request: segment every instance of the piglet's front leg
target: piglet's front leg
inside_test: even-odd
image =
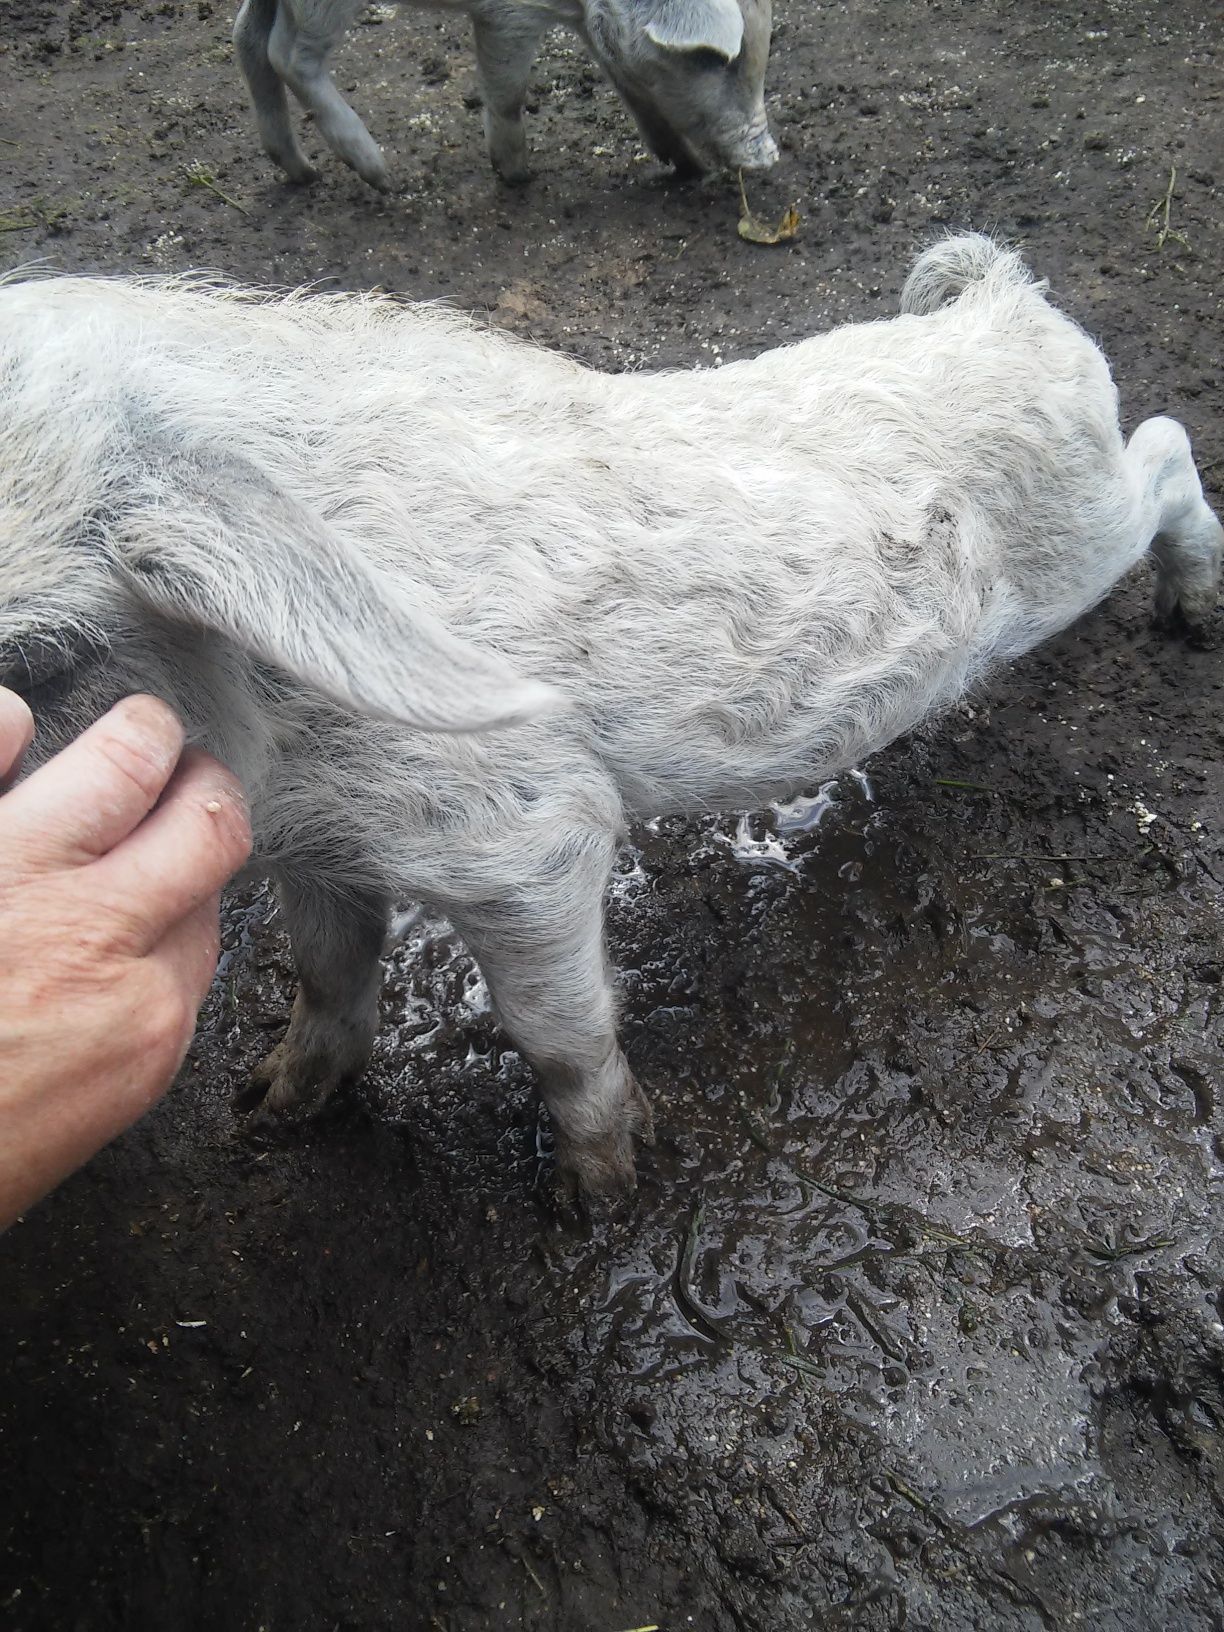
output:
[[[533,854],[527,834],[481,902],[442,903],[481,967],[498,1017],[512,1041],[536,1071],[555,1137],[558,1172],[567,1189],[606,1196],[633,1190],[635,1180],[634,1146],[652,1139],[651,1111],[618,1044],[614,995],[603,935],[603,897],[617,846],[616,830],[582,825],[577,809],[571,825],[558,820],[550,852]],[[589,795],[597,786],[593,779],[580,784]]]
[[[532,15],[532,9],[512,5],[475,20],[474,33],[480,85],[484,104],[484,122],[487,147],[491,164],[503,181],[519,186],[531,178],[523,114],[531,68],[537,53],[547,15],[542,10]]]
[[[288,1030],[280,1043],[253,1072],[247,1089],[238,1097],[239,1108],[310,1113],[319,1109],[336,1089],[360,1077],[368,1061],[378,1026],[378,999],[382,976],[381,957],[388,917],[388,902],[378,894],[335,890],[296,879],[280,881],[278,890],[300,981]]]

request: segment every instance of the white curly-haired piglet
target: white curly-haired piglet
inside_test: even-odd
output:
[[[135,688],[157,693],[182,711],[196,738],[235,767],[251,793],[259,864],[276,879],[302,982],[287,1036],[256,1075],[271,1107],[315,1102],[364,1067],[375,1031],[381,948],[391,902],[424,899],[448,914],[479,961],[504,1027],[538,1072],[563,1168],[592,1190],[631,1180],[633,1136],[648,1133],[651,1115],[620,1049],[603,934],[603,891],[626,823],[664,812],[748,808],[854,765],[956,698],[986,670],[1070,624],[1152,547],[1162,614],[1200,622],[1215,602],[1222,530],[1204,500],[1183,429],[1151,418],[1124,442],[1111,375],[1097,347],[1048,301],[1016,256],[972,235],[923,254],[906,284],[901,317],[842,329],[714,371],[605,376],[433,309],[347,295],[265,298],[195,283],[48,279],[0,286],[0,672],[28,695],[50,746]]]

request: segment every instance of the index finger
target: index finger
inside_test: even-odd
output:
[[[6,794],[0,807],[0,826],[7,869],[17,872],[42,872],[83,865],[110,851],[142,821],[161,795],[178,762],[184,742],[184,728],[168,705],[153,697],[137,695],[120,702],[65,749]]]

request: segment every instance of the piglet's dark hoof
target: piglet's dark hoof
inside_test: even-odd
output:
[[[230,1106],[233,1112],[240,1116],[250,1116],[260,1110],[266,1098],[267,1086],[249,1078],[246,1083],[231,1095]]]
[[[280,1142],[295,1129],[318,1123],[333,1106],[340,1107],[346,1097],[339,1091],[353,1079],[329,1065],[313,1067],[298,1056],[287,1036],[252,1072],[246,1084],[232,1095],[231,1106],[245,1121],[244,1133]]]
[[[1202,616],[1190,616],[1179,604],[1168,610],[1157,609],[1153,616],[1153,627],[1170,638],[1180,639],[1193,651],[1210,651],[1217,649],[1224,638],[1224,610],[1216,606]]]
[[[1224,640],[1224,614],[1218,609],[1204,619],[1194,621],[1186,620],[1183,632],[1183,638],[1187,646],[1196,651],[1212,651],[1217,649]]]

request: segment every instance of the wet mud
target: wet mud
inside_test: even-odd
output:
[[[388,956],[381,1038],[363,1084],[308,1128],[243,1137],[229,1097],[287,1020],[292,975],[270,897],[258,889],[228,903],[223,965],[180,1082],[165,1103],[0,1243],[0,1607],[13,1631],[157,1628],[772,1632],[796,1629],[1215,1629],[1224,1625],[1224,1302],[1221,1291],[1222,658],[1154,633],[1146,568],[1092,615],[923,734],[785,810],[652,825],[625,852],[609,904],[628,1052],[655,1106],[658,1136],[632,1204],[585,1219],[556,1206],[531,1076],[494,1024],[479,975],[444,923],[407,912]],[[579,52],[558,36],[538,65],[531,128],[537,181],[511,193],[486,173],[464,27],[383,7],[352,34],[339,75],[393,161],[398,191],[379,199],[330,159],[314,189],[283,188],[257,151],[232,65],[225,7],[0,1],[0,259],[93,271],[215,269],[259,283],[374,286],[442,298],[605,367],[716,364],[834,323],[892,312],[910,253],[943,225],[988,226],[1014,238],[1113,358],[1128,424],[1161,410],[1185,420],[1217,506],[1224,472],[1220,19],[1209,4],[779,4],[771,95],[786,166],[752,188],[760,215],[796,201],[804,221],[795,245],[764,250],[737,239],[734,190],[669,183]]]

